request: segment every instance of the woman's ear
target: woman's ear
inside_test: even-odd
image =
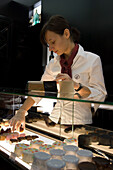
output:
[[[69,29],[66,28],[64,31],[64,35],[66,38],[67,39],[71,38],[70,37],[70,33]]]

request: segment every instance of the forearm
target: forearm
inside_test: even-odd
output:
[[[81,83],[82,87],[81,89],[80,86],[80,84],[73,81],[74,85],[75,92],[79,93],[81,96],[88,95],[90,95],[91,92],[90,89],[82,84]],[[78,89],[80,88],[80,90]],[[77,92],[76,90],[77,88]]]
[[[32,107],[35,102],[31,97],[28,97],[23,104],[20,109],[22,109],[26,111],[27,111]]]

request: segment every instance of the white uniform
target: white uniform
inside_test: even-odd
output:
[[[91,92],[89,99],[100,100],[102,101],[107,93],[105,87],[104,81],[102,68],[101,61],[99,56],[93,53],[84,51],[84,49],[79,44],[79,49],[77,54],[73,61],[73,63],[71,67],[72,71],[72,78],[75,82],[80,83],[85,86],[89,88]],[[73,121],[74,123],[75,124],[91,124],[92,122],[91,104],[89,103],[78,102],[74,102],[74,118],[72,121],[72,114],[73,102],[69,101],[58,101],[53,110],[51,114],[50,119],[56,123],[58,123],[58,121],[61,113],[61,124],[72,124]],[[46,69],[41,79],[41,81],[53,81],[56,77],[58,73],[61,73],[60,58],[60,56],[57,56],[53,59],[52,59],[46,67]],[[95,106],[95,110],[97,108],[96,104]],[[61,111],[61,107],[62,109],[62,114]],[[60,106],[64,105],[63,106],[63,107]]]

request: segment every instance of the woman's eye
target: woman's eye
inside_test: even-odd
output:
[[[53,41],[52,44],[55,44],[55,41]]]

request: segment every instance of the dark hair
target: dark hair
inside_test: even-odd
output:
[[[54,16],[53,16],[46,22],[41,31],[40,38],[40,40],[42,44],[47,46],[47,44],[45,38],[45,34],[47,30],[48,30],[60,35],[63,35],[64,31],[66,28],[69,29],[70,33],[70,37],[71,39],[74,43],[78,43],[80,38],[80,32],[75,28],[70,26],[70,25],[66,19],[61,16],[57,15],[56,15]]]

